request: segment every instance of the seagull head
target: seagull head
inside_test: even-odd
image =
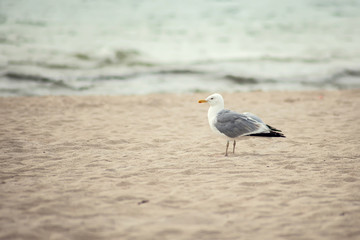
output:
[[[204,103],[206,102],[210,104],[210,106],[218,106],[218,105],[222,106],[224,105],[224,101],[222,96],[220,94],[216,93],[213,94],[209,96],[205,99],[204,99],[197,101],[200,103]]]

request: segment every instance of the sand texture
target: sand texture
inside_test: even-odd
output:
[[[196,100],[207,97],[208,93],[183,95],[164,94],[139,96],[33,97],[0,98],[0,239],[85,239],[135,239],[217,239],[222,240],[235,239],[360,239],[360,90],[347,91],[297,92],[260,92],[223,94],[226,107],[241,112],[247,111],[257,114],[267,123],[282,130],[287,138],[253,138],[238,142],[236,154],[224,155],[226,141],[211,132],[207,120],[207,104],[198,104]]]

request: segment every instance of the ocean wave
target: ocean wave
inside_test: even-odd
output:
[[[42,84],[47,84],[51,86],[51,87],[62,88],[73,90],[81,91],[82,90],[89,89],[89,87],[87,86],[76,87],[62,79],[57,79],[49,77],[39,75],[35,75],[23,73],[11,72],[7,72],[3,75],[5,78],[12,79],[17,81],[30,82],[36,82]]]
[[[290,84],[297,83],[318,88],[326,86],[330,86],[335,88],[358,87],[360,86],[360,69],[343,69],[328,75],[327,75],[320,79],[307,79],[295,81],[283,79],[277,79],[267,78],[245,75],[211,72],[213,71],[203,71],[190,68],[165,68],[161,69],[151,69],[146,71],[132,72],[124,74],[100,74],[92,73],[95,75],[80,75],[68,77],[56,77],[50,74],[16,72],[17,71],[7,71],[2,74],[2,78],[6,78],[16,82],[35,82],[41,85],[47,85],[53,88],[60,88],[75,91],[82,91],[90,89],[95,86],[107,81],[118,81],[127,82],[138,81],[138,83],[145,82],[150,78],[153,79],[165,79],[169,82],[174,81],[181,81],[182,78],[191,78],[195,82],[198,80],[206,81],[206,79],[211,79],[224,82],[224,85],[227,85],[226,81],[230,82],[236,85],[247,86],[252,86],[256,85],[260,87],[264,84],[269,85]],[[358,80],[356,81],[353,80],[349,82],[343,80],[349,78]],[[205,86],[201,86],[202,90]]]

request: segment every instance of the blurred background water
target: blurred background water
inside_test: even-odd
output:
[[[169,92],[174,93],[210,91],[296,90],[360,88],[360,0],[163,0],[0,0],[0,96],[49,95],[97,95],[140,94]]]

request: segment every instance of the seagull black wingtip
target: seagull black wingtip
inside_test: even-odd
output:
[[[283,132],[282,131],[271,126],[270,125],[265,125],[272,131],[279,132]]]
[[[282,137],[286,138],[287,137],[283,134],[279,132],[271,131],[268,133],[263,133],[251,134],[247,136],[252,136],[267,137]]]

